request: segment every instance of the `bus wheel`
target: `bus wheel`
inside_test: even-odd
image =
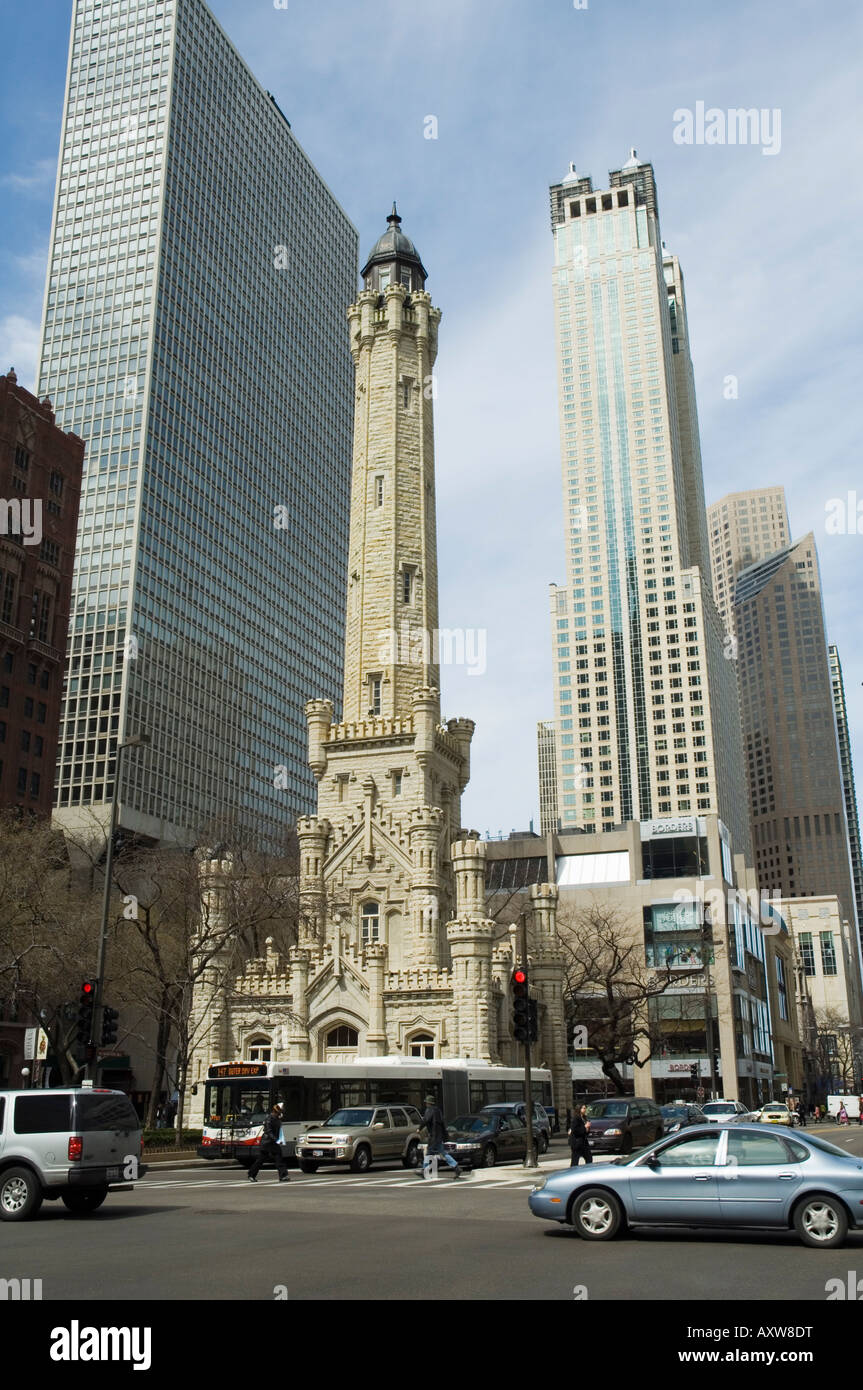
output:
[[[300,1168],[303,1173],[316,1173],[318,1169],[318,1164],[314,1162],[304,1160],[300,1160]]]
[[[357,1151],[350,1165],[351,1171],[361,1173],[368,1171],[371,1167],[372,1161],[370,1149],[366,1145],[362,1145]]]

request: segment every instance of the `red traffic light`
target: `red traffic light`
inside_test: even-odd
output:
[[[521,968],[518,968],[513,971],[512,979],[515,984],[524,984],[527,979],[527,974],[525,970]]]
[[[92,981],[87,980],[82,983],[81,989],[82,995],[89,995],[93,993],[95,987]]]

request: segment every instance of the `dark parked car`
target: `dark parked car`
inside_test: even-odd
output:
[[[476,1115],[462,1115],[447,1123],[448,1137],[444,1147],[462,1164],[477,1167],[492,1167],[500,1161],[525,1159],[527,1149],[527,1128],[517,1115],[484,1112]]]
[[[588,1142],[592,1151],[599,1153],[628,1153],[663,1137],[664,1130],[662,1113],[655,1102],[647,1098],[629,1097],[593,1101],[587,1108],[586,1118],[589,1122]]]
[[[861,1158],[801,1129],[800,1133],[737,1122],[691,1128],[651,1146],[646,1152],[599,1167],[578,1167],[553,1173],[536,1184],[528,1199],[531,1212],[538,1217],[570,1225],[583,1239],[603,1241],[635,1226],[678,1226],[794,1230],[805,1245],[826,1250],[843,1244],[849,1231],[863,1230],[863,1162]]]
[[[538,1102],[534,1101],[533,1108],[533,1128],[539,1154],[545,1153],[550,1143],[552,1126],[548,1113]],[[526,1123],[525,1119],[526,1109],[523,1101],[493,1103],[482,1107],[479,1113],[483,1115],[490,1114],[513,1114]]]
[[[706,1117],[700,1107],[690,1104],[680,1103],[678,1104],[668,1104],[661,1107],[661,1113],[663,1121],[664,1133],[668,1134],[675,1133],[692,1125],[707,1123]]]

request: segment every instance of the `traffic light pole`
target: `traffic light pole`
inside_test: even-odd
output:
[[[527,1128],[527,1150],[524,1164],[525,1168],[536,1168],[537,1160],[533,1123],[533,1103],[531,1083],[531,1059],[530,1028],[529,1025],[524,1043],[524,1091],[525,1117]],[[527,970],[528,963],[527,932],[526,915],[522,914],[520,919],[519,948],[523,968]],[[528,971],[528,984],[530,978]]]
[[[97,1040],[101,1039],[105,964],[107,949],[110,899],[112,886],[114,843],[117,825],[120,778],[123,752],[128,747],[145,746],[149,741],[148,734],[139,734],[117,743],[116,758],[106,856],[100,939],[98,956],[92,1034],[87,1053],[85,1077],[92,1081],[98,1066],[97,1057],[98,1045]]]

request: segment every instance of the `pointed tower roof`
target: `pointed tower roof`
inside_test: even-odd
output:
[[[362,279],[366,277],[373,266],[394,262],[412,265],[418,269],[424,282],[427,278],[427,273],[413,242],[401,230],[401,220],[395,202],[387,219],[388,228],[379,238],[373,247],[361,272]]]

